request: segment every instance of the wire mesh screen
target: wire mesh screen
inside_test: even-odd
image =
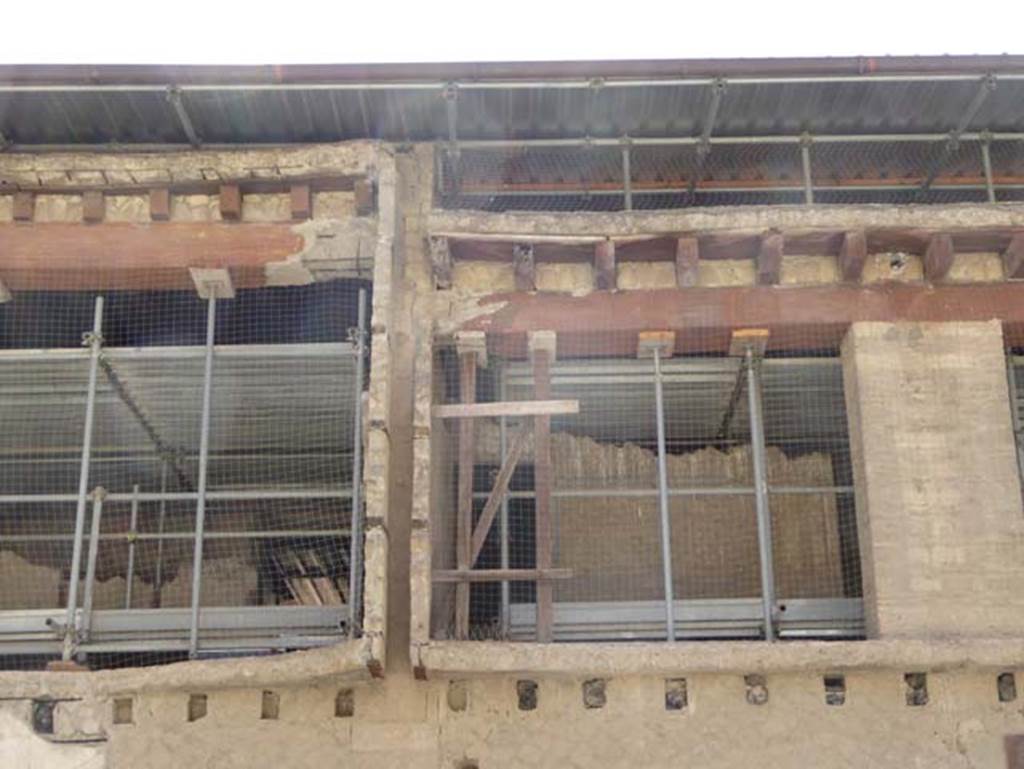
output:
[[[487,368],[478,370],[475,401],[501,403],[506,416],[474,418],[472,441],[473,512],[471,569],[485,574],[469,575],[468,628],[459,626],[458,589],[435,573],[435,636],[529,640],[544,637],[537,615],[550,611],[547,641],[689,638],[862,637],[863,631],[860,567],[841,365],[834,351],[793,346],[749,356],[725,354],[709,336],[660,351],[657,366],[651,356],[621,355],[624,349],[638,350],[636,335],[611,332],[576,343],[570,339],[550,367],[549,386],[540,386],[534,364],[520,353],[502,357],[492,343]],[[447,462],[436,470],[443,476],[435,501],[435,570],[451,570],[459,545],[459,482],[464,436],[456,420],[442,420]],[[546,399],[579,403],[571,411],[550,416],[550,437],[545,439],[534,416],[514,417],[516,406]],[[465,402],[456,353],[446,349],[438,357],[446,375],[440,401]],[[516,460],[506,495],[501,485],[511,457]],[[542,608],[544,584],[550,585],[551,610]],[[548,442],[549,469],[543,469],[545,451],[536,442]],[[486,508],[499,502],[491,523]]]
[[[802,140],[798,137],[779,137],[778,141],[744,141],[738,138],[686,139],[677,141],[641,140],[560,141],[516,144],[508,142],[468,143],[466,147],[443,147],[438,154],[438,196],[441,207],[501,211],[597,211],[669,209],[692,206],[801,204],[806,202],[848,204],[873,203],[951,203],[1017,199],[1023,184],[1024,141],[990,139],[974,134],[956,141],[940,135],[920,139],[892,137],[875,141]]]
[[[358,327],[368,283],[339,281],[302,287],[239,290],[234,298],[208,302],[191,291],[140,290],[21,292],[0,307],[0,653],[2,667],[35,667],[55,658],[76,659],[93,667],[142,664],[198,656],[277,651],[329,643],[357,630],[359,558],[353,563],[353,494],[366,336]]]

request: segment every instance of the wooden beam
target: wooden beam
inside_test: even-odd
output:
[[[221,218],[226,221],[240,221],[242,214],[242,197],[240,187],[236,184],[225,184],[220,186],[219,195],[219,205]]]
[[[83,193],[83,221],[90,224],[94,224],[101,223],[105,217],[105,194],[100,190],[90,190]]]
[[[500,417],[502,416],[515,417],[569,414],[579,414],[579,400],[535,400],[533,401],[518,401],[478,403],[440,404],[432,406],[432,416],[443,419],[458,418]]]
[[[1002,255],[1005,277],[1010,278],[1024,278],[1024,234],[1018,234],[1012,238],[1009,244]]]
[[[945,279],[952,265],[955,254],[952,238],[949,234],[937,234],[932,236],[929,242],[923,258],[924,274],[926,279],[932,282],[940,282]]]
[[[310,184],[298,184],[290,186],[290,198],[291,218],[295,221],[309,220],[312,216],[312,198]]]
[[[12,212],[13,220],[17,222],[30,222],[34,220],[35,200],[34,193],[21,191],[14,194],[13,199],[13,210]]]
[[[149,197],[150,219],[153,221],[169,221],[171,214],[171,200],[169,188],[154,188],[149,191]]]
[[[514,439],[508,454],[505,458],[486,501],[473,534],[470,562],[471,567],[475,565],[492,525],[499,506],[507,491],[509,483],[521,456],[525,450],[530,431],[529,422],[524,422]]]
[[[594,288],[599,291],[614,291],[617,286],[615,244],[612,240],[604,240],[596,244],[594,248]]]
[[[473,489],[475,458],[475,422],[471,419],[463,419],[459,425],[458,474],[456,537],[456,560],[459,571],[468,571],[471,567],[471,559],[473,512]],[[460,353],[460,398],[463,404],[475,403],[476,394],[477,353],[471,352]],[[455,634],[457,639],[467,639],[469,635],[470,613],[470,583],[462,581],[456,586]]]
[[[532,291],[536,290],[534,250],[532,245],[518,243],[513,245],[513,267],[516,291]]]
[[[782,232],[772,231],[762,235],[756,261],[757,265],[757,284],[762,285],[775,285],[779,283],[781,272],[784,238]]]
[[[376,207],[375,202],[374,185],[371,180],[363,178],[356,180],[353,187],[355,202],[355,207],[357,216],[367,216],[373,214]]]
[[[838,256],[838,263],[842,280],[850,282],[860,282],[867,255],[867,239],[864,230],[855,230],[844,233]]]
[[[0,224],[0,272],[12,290],[80,290],[130,288],[187,288],[191,286],[187,267],[236,268],[239,287],[261,286],[266,263],[282,261],[302,250],[304,241],[288,224],[260,223],[234,225],[206,222],[172,222],[148,224],[108,223],[87,226],[77,223]],[[242,273],[250,269],[252,281]]]
[[[507,293],[483,301],[497,303],[496,311],[465,322],[464,329],[486,328],[494,353],[522,359],[527,355],[527,338],[541,329],[557,332],[559,355],[593,355],[596,350],[607,356],[634,356],[636,349],[636,334],[653,328],[676,331],[676,353],[726,352],[733,329],[755,327],[770,330],[773,350],[836,348],[850,323],[865,321],[896,322],[990,321],[1001,320],[1013,331],[1016,326],[1024,327],[1024,283],[917,285],[889,282],[870,286],[839,285],[777,288],[769,287],[734,287],[595,292],[579,297],[540,293]]]
[[[535,519],[535,563],[539,570],[547,570],[553,567],[553,525],[551,507],[552,474],[550,436],[550,415],[534,416],[534,497]],[[550,370],[553,354],[547,347],[550,335],[538,335],[532,352],[533,360],[534,395],[537,400],[549,400],[551,396],[551,381]],[[536,627],[537,641],[544,643],[551,642],[553,635],[553,592],[551,583],[539,583],[536,588],[537,623]]]
[[[692,236],[679,237],[676,244],[675,261],[676,283],[679,288],[687,288],[697,285],[699,278],[699,242],[697,238]]]
[[[473,582],[533,581],[540,583],[556,580],[572,579],[574,570],[566,568],[552,568],[550,569],[528,569],[434,570],[431,577],[434,582],[450,582],[465,583],[468,589],[468,583]]]
[[[430,237],[429,242],[429,249],[435,285],[437,289],[450,289],[452,284],[452,261],[448,238],[442,237]]]

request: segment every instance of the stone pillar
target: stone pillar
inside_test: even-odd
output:
[[[994,321],[967,323],[857,323],[851,327],[842,345],[846,403],[848,408],[868,635],[882,638],[1024,636],[1024,517],[1012,426],[1001,325]]]

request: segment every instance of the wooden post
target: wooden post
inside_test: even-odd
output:
[[[168,221],[170,218],[171,208],[170,193],[168,188],[152,188],[149,193],[150,219],[153,221]]]
[[[312,218],[312,204],[311,189],[309,184],[298,184],[290,186],[290,196],[291,218],[296,221],[306,220]]]
[[[103,192],[98,190],[90,190],[83,193],[83,221],[87,223],[99,223],[103,221],[105,216],[105,197]]]
[[[459,570],[469,570],[472,565],[473,504],[473,488],[475,457],[475,419],[461,419],[459,426],[458,474],[456,537],[456,562]],[[480,332],[470,332],[457,335],[456,341],[460,371],[460,401],[464,404],[475,404],[477,364],[486,353],[484,333]],[[470,615],[470,582],[462,581],[456,585],[455,623],[456,640],[465,640],[469,638]]]
[[[938,282],[945,279],[953,263],[955,253],[952,238],[949,234],[936,234],[931,237],[928,244],[923,258],[923,262],[925,278],[931,282]]]
[[[513,245],[513,266],[516,291],[534,291],[536,287],[535,282],[535,266],[533,245],[517,243]]]
[[[762,285],[775,285],[779,283],[781,275],[781,267],[784,243],[784,238],[782,232],[770,231],[762,235],[757,260],[757,284]]]
[[[865,232],[861,230],[855,230],[844,233],[838,257],[838,262],[843,281],[860,282],[867,255],[867,241]]]
[[[242,214],[242,197],[240,189],[237,184],[225,184],[220,186],[219,197],[219,201],[220,213],[223,220],[230,221],[237,221],[241,220]]]
[[[16,192],[13,197],[13,220],[19,222],[28,222],[32,221],[34,217],[35,201],[34,193],[22,191],[23,192]]]
[[[536,568],[543,571],[553,568],[553,532],[551,506],[552,476],[550,442],[550,415],[534,416],[534,475]],[[555,355],[556,336],[553,332],[540,331],[531,334],[529,341],[533,364],[535,398],[547,400],[551,397],[550,367]],[[544,643],[553,641],[553,586],[551,582],[539,580],[536,584],[537,641]]]
[[[599,241],[595,246],[594,259],[594,288],[599,291],[611,291],[616,289],[617,284],[615,242],[610,240]]]
[[[1007,279],[1024,277],[1024,235],[1019,234],[1013,236],[1009,244],[1002,255],[1005,276]]]
[[[699,277],[699,245],[696,237],[685,236],[678,238],[676,250],[676,280],[678,288],[685,288],[697,285]]]

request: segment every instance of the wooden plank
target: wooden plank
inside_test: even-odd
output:
[[[514,244],[512,261],[516,288],[517,291],[534,291],[536,287],[534,252],[533,246],[529,244]]]
[[[517,433],[505,459],[494,482],[494,486],[489,494],[482,511],[473,534],[470,562],[471,567],[475,564],[492,525],[499,506],[507,491],[508,486],[520,458],[525,449],[529,433],[529,423],[525,422]]]
[[[534,486],[536,567],[541,571],[551,569],[553,562],[553,525],[551,511],[551,499],[552,477],[550,437],[550,415],[539,415],[534,417]],[[537,642],[548,642],[552,641],[553,625],[553,586],[549,583],[538,583],[536,590],[537,618]],[[534,393],[537,400],[545,400],[551,397],[551,384],[550,369],[552,354],[548,349],[534,349],[533,356]]]
[[[310,184],[298,184],[290,186],[290,198],[291,218],[295,221],[309,220],[312,216],[312,198]]]
[[[105,196],[103,192],[99,190],[90,190],[83,193],[83,221],[87,223],[94,224],[102,222],[105,217]]]
[[[484,417],[514,417],[571,414],[579,414],[579,400],[536,400],[534,401],[523,401],[447,404],[434,405],[432,411],[433,416],[439,418],[460,418],[464,419]]]
[[[443,237],[430,237],[429,242],[429,250],[435,287],[439,289],[450,289],[452,284],[452,258],[448,239]]]
[[[676,246],[675,261],[676,283],[678,287],[685,288],[697,285],[699,278],[699,261],[700,255],[698,238],[691,236],[679,237]]]
[[[764,234],[761,238],[757,259],[757,284],[762,285],[778,285],[781,275],[781,269],[784,241],[782,232],[773,231]]]
[[[153,221],[169,221],[171,214],[171,203],[170,192],[168,188],[154,188],[149,191],[149,197],[150,219]]]
[[[1024,233],[1013,237],[1002,255],[1004,270],[1004,275],[1008,278],[1024,278]]]
[[[538,590],[543,583],[553,580],[571,579],[573,575],[572,569],[564,568],[552,568],[548,569],[498,569],[476,570],[436,570],[432,572],[432,582],[456,582],[468,585],[471,582],[533,581],[538,582]]]
[[[475,457],[475,422],[470,419],[463,419],[459,426],[458,475],[456,537],[456,559],[459,570],[466,571],[471,568],[471,551],[473,507],[473,488]],[[477,355],[472,352],[460,354],[460,398],[465,405],[475,403]],[[469,635],[470,590],[468,582],[463,581],[456,586],[455,634],[457,639],[467,639]]]
[[[242,197],[240,187],[236,184],[226,184],[220,186],[219,193],[219,205],[221,218],[227,221],[237,221],[241,220],[242,212]]]
[[[861,229],[844,233],[838,256],[838,263],[842,280],[852,282],[859,282],[866,262],[867,254],[867,241],[866,234]]]
[[[947,234],[935,234],[929,241],[923,260],[925,278],[932,282],[939,282],[945,279],[952,265],[955,254],[952,237]]]
[[[609,239],[596,243],[594,250],[594,288],[599,291],[612,291],[616,289],[617,285],[615,249],[615,243]]]
[[[255,268],[261,282],[264,264],[281,261],[303,250],[303,239],[286,223],[250,223],[234,225],[212,222],[174,222],[143,224],[105,222],[87,226],[77,223],[0,224],[0,267],[11,290],[81,290],[97,288],[177,288],[190,285],[186,268]]]
[[[21,191],[23,192],[16,192],[13,197],[13,207],[12,214],[14,222],[30,222],[34,220],[35,200],[34,193]]]
[[[355,207],[357,216],[367,216],[373,214],[376,207],[375,202],[374,185],[372,181],[364,178],[356,180],[353,187],[355,202]]]

